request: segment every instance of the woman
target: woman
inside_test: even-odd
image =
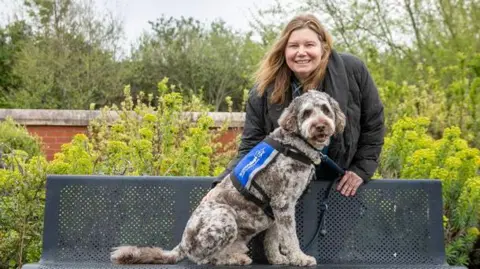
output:
[[[349,196],[355,195],[358,188],[362,183],[366,183],[374,173],[378,166],[378,161],[384,141],[384,124],[383,105],[379,97],[378,91],[364,63],[352,55],[338,53],[332,49],[332,39],[315,16],[311,15],[300,15],[292,19],[283,30],[279,38],[268,52],[256,74],[256,85],[250,92],[248,101],[246,105],[246,117],[241,142],[237,156],[229,165],[226,171],[227,174],[243,156],[266,136],[278,126],[277,122],[284,108],[288,106],[292,99],[301,94],[307,89],[313,89],[324,91],[333,97],[339,104],[346,117],[346,126],[343,135],[334,137],[325,153],[334,161],[347,171],[338,184],[337,189],[342,195]],[[316,170],[316,180],[335,180],[335,173],[325,165],[320,165]]]

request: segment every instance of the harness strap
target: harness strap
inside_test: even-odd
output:
[[[313,164],[312,160],[302,153],[294,151],[290,148],[281,144],[277,141],[271,138],[271,137],[267,137],[263,140],[269,144],[278,151],[287,156],[302,162],[308,165]]]
[[[234,175],[232,173],[231,175],[231,180],[233,184],[240,193],[246,197],[246,198],[254,203],[263,210],[266,215],[271,218],[274,219],[273,211],[270,205],[270,200],[263,189],[254,181],[252,181],[251,186],[255,188],[264,198],[264,200],[263,201],[258,198],[242,186],[238,180],[234,179]]]

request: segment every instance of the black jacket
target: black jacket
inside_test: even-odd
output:
[[[383,105],[379,97],[378,91],[364,63],[356,57],[348,54],[342,54],[332,51],[327,67],[326,75],[321,88],[335,99],[346,116],[346,125],[343,135],[338,135],[333,138],[328,148],[328,156],[342,167],[354,172],[367,182],[371,178],[378,166],[379,157],[384,141],[384,120]],[[241,142],[237,156],[229,165],[227,171],[231,169],[245,154],[278,126],[278,120],[284,108],[288,106],[291,101],[291,92],[287,94],[286,102],[282,104],[273,104],[268,101],[273,90],[271,86],[262,97],[258,95],[254,88],[250,92],[246,108],[246,117]],[[335,177],[332,170],[325,166],[321,166],[317,168],[317,179],[330,180]]]

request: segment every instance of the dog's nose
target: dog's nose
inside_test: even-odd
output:
[[[319,132],[323,132],[325,130],[325,126],[323,125],[317,125],[316,127],[316,131]]]

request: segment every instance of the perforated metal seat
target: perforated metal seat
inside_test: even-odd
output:
[[[213,178],[173,177],[79,176],[55,176],[47,177],[47,198],[45,212],[45,225],[42,257],[38,264],[27,264],[23,268],[167,268],[200,268],[212,266],[198,266],[186,261],[175,265],[115,266],[109,263],[109,253],[112,247],[125,244],[162,246],[167,249],[174,247],[179,242],[185,225],[192,211],[210,187]],[[416,268],[420,269],[451,268],[445,262],[442,221],[441,182],[432,180],[375,180],[361,188],[355,197],[344,197],[336,192],[332,193],[326,218],[327,235],[318,238],[306,252],[316,257],[320,268]],[[310,192],[305,195],[297,206],[297,230],[302,248],[310,241],[317,229],[320,203],[329,182],[313,182]],[[256,263],[250,267],[273,267],[265,263],[260,236],[250,243],[250,255]]]

